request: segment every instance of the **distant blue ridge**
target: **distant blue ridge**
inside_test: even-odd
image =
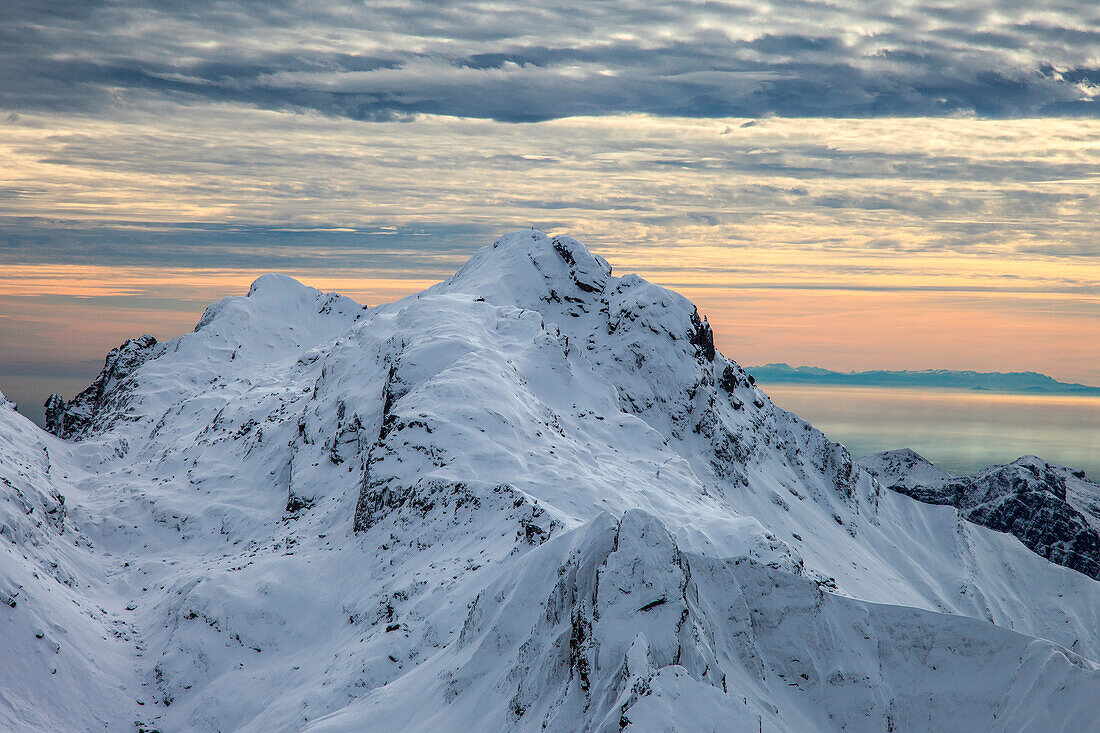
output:
[[[838,372],[811,366],[794,367],[785,363],[774,363],[766,365],[746,367],[755,379],[763,383],[914,388],[955,389],[1020,394],[1044,394],[1100,396],[1100,387],[1058,381],[1046,375],[1035,372],[1014,372],[1010,373],[938,370]]]

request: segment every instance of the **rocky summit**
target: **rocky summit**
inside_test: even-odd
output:
[[[724,731],[1089,730],[1100,717],[1100,589],[1077,534],[1093,526],[1082,479],[1028,460],[961,480],[911,460],[899,469],[866,468],[806,422],[776,406],[739,365],[716,350],[710,324],[687,299],[633,275],[615,276],[607,262],[574,239],[527,230],[503,236],[442,283],[396,302],[369,308],[278,275],[264,275],[243,295],[212,304],[190,334],[159,343],[144,336],[113,351],[96,382],[72,401],[50,399],[48,433],[0,404],[0,715],[0,728],[19,730],[300,731]]]

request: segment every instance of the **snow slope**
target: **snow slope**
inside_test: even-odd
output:
[[[57,676],[26,654],[0,673],[0,717],[14,727],[75,729],[246,730],[1078,730],[1100,714],[1100,583],[1036,555],[1013,537],[961,519],[957,511],[886,490],[841,447],[769,401],[745,371],[715,350],[709,326],[685,298],[634,276],[614,277],[608,264],[575,240],[522,230],[478,252],[453,278],[395,303],[368,309],[280,276],[266,275],[245,295],[209,307],[194,332],[158,345],[80,411],[90,417],[71,443],[46,435],[8,408],[2,424],[4,589],[21,593],[16,608],[1,606],[3,644],[30,649],[47,619],[85,644],[55,655]],[[63,558],[70,583],[44,570]],[[86,701],[86,712],[64,704],[72,695]],[[39,512],[15,511],[21,495]]]
[[[58,489],[68,489],[82,472],[71,460],[70,446],[44,432],[24,418],[0,394],[0,647],[4,661],[0,673],[0,730],[128,730],[136,716],[141,689],[133,632],[122,617],[125,592],[115,581],[112,562],[96,554],[72,517],[68,500]]]

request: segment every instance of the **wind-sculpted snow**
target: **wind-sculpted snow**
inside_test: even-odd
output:
[[[212,305],[191,334],[161,344],[123,376],[105,382],[93,418],[72,443],[44,434],[10,410],[4,413],[3,456],[5,502],[35,511],[4,513],[5,578],[30,578],[0,632],[13,649],[33,648],[38,619],[60,619],[87,639],[87,652],[59,653],[57,677],[31,656],[0,672],[0,720],[24,728],[116,729],[121,722],[162,730],[700,730],[1071,729],[1099,713],[1100,584],[1033,554],[1012,537],[959,519],[957,511],[886,491],[843,448],[771,402],[743,369],[716,351],[709,324],[685,298],[633,276],[614,277],[608,264],[575,240],[522,230],[479,252],[450,280],[394,303],[368,309],[280,276],[263,276],[246,295]],[[91,659],[105,660],[105,675],[77,686]],[[86,712],[62,706],[74,688],[92,700]]]
[[[388,688],[377,689],[316,725],[316,729],[620,731],[671,730],[1028,730],[1085,730],[1094,723],[1095,702],[1085,699],[1100,683],[1098,666],[1071,652],[975,620],[852,600],[822,592],[816,584],[748,560],[717,560],[682,551],[656,518],[635,510],[616,523],[607,514],[520,557],[505,561],[505,570],[474,599],[457,641]]]

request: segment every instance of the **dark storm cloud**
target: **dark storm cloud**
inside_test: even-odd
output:
[[[1041,115],[1096,116],[1100,73],[1094,64],[1100,49],[1100,12],[1090,3],[1040,3],[1021,8],[1012,2],[976,2],[964,8],[929,8],[920,3],[759,3],[682,2],[660,6],[635,1],[498,5],[417,0],[402,3],[246,2],[16,2],[0,6],[0,107],[15,110],[101,112],[154,98],[202,99],[371,120],[405,119],[419,112],[528,122],[581,114],[644,113],[681,116],[871,116],[973,114],[995,117]]]

